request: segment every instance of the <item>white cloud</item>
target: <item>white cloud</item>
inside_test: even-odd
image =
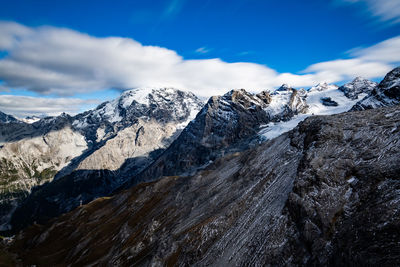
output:
[[[16,44],[17,46],[18,38],[19,38],[23,36],[26,36],[32,33],[31,29],[20,24],[13,22],[1,22],[0,27],[0,50],[5,50],[12,49]]]
[[[0,22],[0,49],[7,52],[6,56],[0,60],[0,78],[3,82],[1,90],[25,89],[41,94],[52,94],[60,96],[72,96],[79,93],[88,93],[109,88],[127,89],[144,86],[169,86],[189,90],[202,97],[221,94],[233,88],[245,88],[253,92],[278,87],[284,82],[296,87],[308,87],[324,81],[335,83],[350,79],[356,76],[363,76],[367,78],[376,78],[382,76],[400,62],[400,36],[382,42],[370,47],[354,50],[350,54],[348,59],[339,59],[313,64],[299,74],[279,73],[264,65],[244,62],[228,63],[219,59],[185,60],[173,50],[155,46],[145,46],[132,39],[116,37],[98,38],[65,28],[47,27],[32,28],[11,22]]]
[[[400,22],[400,0],[337,0],[340,2],[350,4],[359,4],[365,6],[368,13],[374,17],[375,17],[382,21],[395,24]]]
[[[355,58],[357,59],[342,59],[318,63],[312,65],[307,68],[304,72],[314,72],[314,78],[320,80],[324,80],[330,83],[338,81],[346,80],[351,79],[357,76],[361,76],[369,78],[376,78],[384,76],[388,72],[393,68],[386,63],[365,61]]]
[[[74,98],[50,98],[34,97],[26,96],[4,95],[0,95],[0,110],[5,113],[13,115],[20,118],[23,118],[27,116],[34,115],[40,116],[44,114],[46,115],[53,116],[58,115],[64,112],[71,114],[82,112],[82,107],[87,106],[87,107],[92,106],[99,102],[96,100],[86,100]]]
[[[352,56],[359,58],[363,60],[383,62],[390,63],[396,63],[400,62],[400,36],[396,36],[398,37],[391,38],[370,47],[362,49],[355,50],[352,54]]]

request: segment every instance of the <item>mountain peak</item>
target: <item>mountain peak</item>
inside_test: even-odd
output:
[[[14,116],[1,112],[0,110],[0,123],[7,123],[14,122],[18,122],[18,118],[17,120]]]
[[[351,82],[347,83],[340,87],[338,88],[349,98],[355,100],[362,94],[367,94],[371,92],[372,90],[376,88],[377,84],[378,83],[369,80],[359,76],[352,80]]]
[[[289,85],[287,84],[283,84],[275,91],[287,91],[292,89],[293,88]]]
[[[396,67],[396,68],[389,72],[381,82],[376,86],[375,82],[375,86],[364,99],[360,100],[351,110],[361,110],[374,108],[386,106],[396,105],[400,103],[400,67]]]
[[[175,120],[181,122],[186,121],[190,116],[193,117],[194,111],[201,110],[202,102],[193,93],[183,91],[173,88],[166,88],[144,87],[130,90],[123,92],[121,96],[113,100],[101,104],[95,109],[87,112],[77,117],[74,126],[80,129],[87,127],[85,126],[107,122],[112,124],[121,123],[123,124],[127,121],[134,120],[141,117],[152,118],[165,121],[170,120]]]
[[[322,91],[336,89],[339,87],[333,84],[329,84],[325,82],[321,82],[323,83],[318,83],[318,84],[314,86],[309,89],[309,92],[318,91]]]

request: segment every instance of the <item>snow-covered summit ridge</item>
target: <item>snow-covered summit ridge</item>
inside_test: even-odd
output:
[[[193,118],[201,108],[203,104],[193,93],[183,91],[173,88],[154,88],[146,87],[144,88],[139,88],[126,91],[119,97],[111,101],[105,102],[94,109],[77,116],[73,124],[76,128],[81,129],[93,124],[102,123],[124,123],[138,118],[153,119],[161,121],[167,121],[174,120],[181,123]]]
[[[388,73],[380,83],[364,98],[357,103],[351,110],[362,110],[395,105],[400,104],[400,67],[397,67]]]
[[[339,88],[347,97],[353,99],[353,100],[357,99],[359,94],[361,93],[365,93],[369,94],[371,91],[377,87],[378,83],[369,80],[361,77],[357,77],[352,81],[348,83],[347,83],[340,87]]]
[[[308,91],[309,92],[321,91],[332,90],[338,89],[338,86],[333,84],[329,84],[325,82],[321,83],[320,83],[315,86],[311,87]]]
[[[320,83],[307,90],[301,89],[300,90],[290,89],[283,85],[273,93],[271,95],[271,103],[264,109],[273,119],[268,124],[259,126],[261,127],[260,134],[267,139],[271,139],[294,128],[299,122],[312,115],[330,115],[345,112],[351,109],[357,102],[368,94],[372,90],[374,83],[361,78],[356,78],[355,80],[341,87],[332,84],[324,83]]]

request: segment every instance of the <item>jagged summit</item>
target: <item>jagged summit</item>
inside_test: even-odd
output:
[[[397,67],[388,73],[385,77],[379,84],[378,86],[374,87],[368,95],[363,99],[356,104],[351,110],[360,110],[369,109],[387,106],[396,105],[400,103],[400,67]]]
[[[339,87],[339,91],[340,90],[349,98],[353,99],[353,100],[358,98],[360,94],[368,94],[374,89],[377,87],[378,83],[371,81],[359,76],[360,77],[357,77],[352,81],[343,85],[343,86]]]
[[[166,122],[173,121],[185,122],[189,119],[193,119],[195,115],[202,105],[202,102],[192,93],[179,90],[172,88],[139,88],[126,91],[119,97],[111,101],[105,102],[100,105],[94,110],[86,112],[81,115],[77,115],[73,124],[76,128],[84,128],[94,124],[107,122],[112,124],[119,123],[128,123],[137,118],[142,117],[146,117]]]
[[[288,84],[283,84],[277,89],[275,90],[278,91],[287,91],[293,88]]]
[[[333,84],[329,84],[325,82],[321,83],[320,83],[315,86],[312,87],[307,91],[311,92],[319,91],[317,92],[319,92],[327,90],[337,89],[338,87],[338,86]]]

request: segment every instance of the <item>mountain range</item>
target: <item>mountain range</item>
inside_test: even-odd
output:
[[[276,90],[253,94],[243,89],[230,91],[224,95],[212,97],[205,103],[191,93],[171,88],[143,88],[126,91],[117,99],[101,104],[97,108],[75,116],[63,115],[45,118],[31,124],[3,118],[0,133],[0,159],[2,230],[8,235],[22,230],[7,247],[7,255],[18,258],[25,265],[55,265],[61,262],[74,265],[197,265],[201,266],[254,265],[371,265],[400,263],[398,226],[400,219],[399,179],[400,95],[400,68],[395,68],[378,84],[359,77],[340,87],[323,83],[306,90],[297,90],[285,84]]]

